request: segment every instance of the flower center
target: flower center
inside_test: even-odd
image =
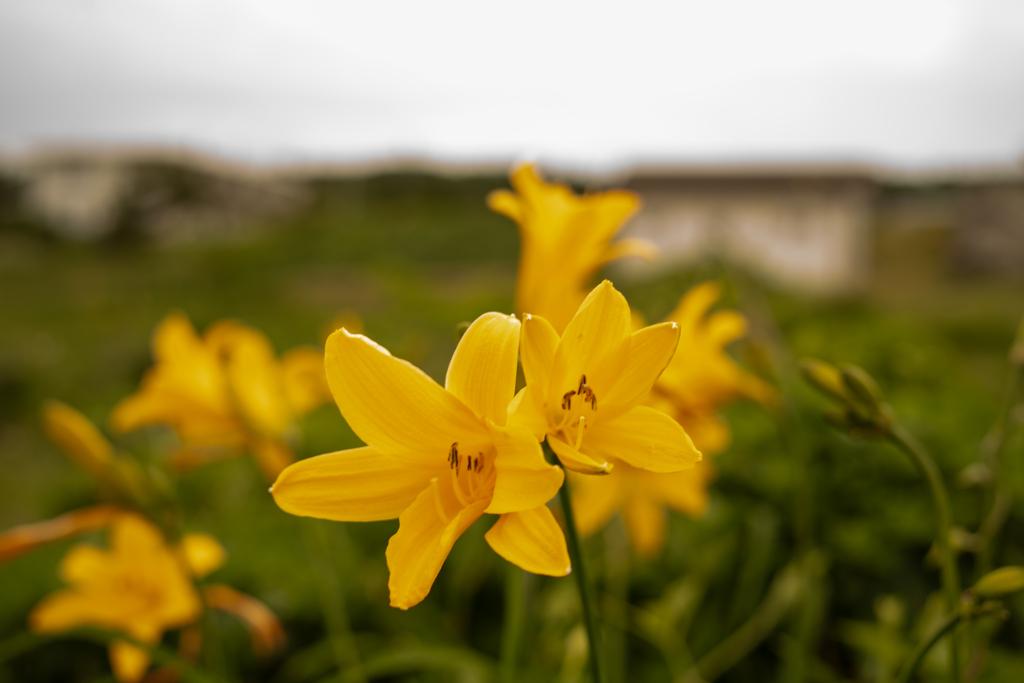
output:
[[[563,413],[558,428],[566,442],[573,444],[576,450],[580,449],[587,424],[588,415],[593,421],[593,412],[597,410],[598,400],[597,395],[587,383],[586,375],[582,374],[576,387],[565,392],[562,396],[561,406]]]
[[[493,489],[494,480],[496,473],[493,464],[494,454],[490,451],[487,455],[481,451],[474,453],[464,453],[460,451],[458,442],[453,442],[449,451],[447,460],[453,477],[454,490],[457,497],[463,505],[467,505],[485,495],[489,495]]]

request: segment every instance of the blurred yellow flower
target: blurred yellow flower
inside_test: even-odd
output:
[[[426,597],[455,540],[484,513],[501,515],[485,537],[495,551],[509,561],[533,573],[562,576],[570,570],[564,535],[546,505],[564,481],[561,469],[546,462],[538,441],[526,428],[507,424],[507,408],[515,390],[520,323],[515,317],[490,312],[477,319],[464,334],[450,363],[443,388],[412,364],[392,357],[388,351],[365,337],[340,330],[328,338],[326,354],[327,376],[334,399],[351,428],[368,446],[302,460],[284,470],[271,490],[280,508],[292,514],[342,521],[369,521],[399,518],[399,528],[387,547],[391,604],[405,610]]]
[[[35,607],[29,618],[31,629],[39,633],[57,633],[81,626],[94,626],[118,631],[143,644],[158,644],[164,631],[192,623],[199,617],[202,607],[198,594],[181,559],[166,544],[159,530],[138,515],[122,515],[116,519],[111,530],[109,551],[90,545],[74,546],[60,564],[61,577],[71,587],[52,594]],[[126,683],[139,681],[149,666],[150,656],[146,650],[123,640],[114,640],[108,648],[116,680]]]
[[[513,423],[527,426],[540,440],[545,438],[565,467],[582,473],[601,474],[609,472],[617,461],[655,472],[676,472],[690,468],[702,458],[681,426],[665,414],[640,404],[676,350],[680,326],[670,322],[646,327],[631,334],[631,314],[625,298],[606,280],[589,294],[561,337],[545,319],[529,314],[523,324],[521,358],[527,384],[509,407]]]
[[[631,544],[638,554],[649,556],[657,555],[664,546],[666,523],[665,506],[690,517],[700,515],[707,507],[707,485],[711,470],[709,463],[699,463],[692,469],[674,473],[653,473],[619,462],[610,476],[598,477],[572,474],[572,501],[579,532],[586,537],[603,527],[615,512],[621,512]]]
[[[640,199],[632,192],[616,190],[578,196],[567,185],[544,182],[533,164],[525,164],[513,169],[509,178],[515,191],[497,190],[488,195],[488,204],[491,209],[514,220],[518,225],[521,245],[516,295],[516,312],[542,316],[561,334],[586,296],[590,279],[605,264],[627,256],[654,257],[655,249],[650,243],[637,239],[622,239],[612,244],[611,239],[640,206]]]
[[[186,316],[175,313],[164,318],[153,335],[153,354],[156,364],[144,377],[140,390],[117,405],[110,419],[114,431],[125,432],[154,423],[172,426],[185,446],[175,462],[184,468],[213,458],[251,451],[265,476],[271,481],[294,458],[284,439],[294,420],[329,399],[322,354],[311,348],[292,349],[279,360],[263,333],[230,320],[213,324],[201,339]]]
[[[676,419],[689,433],[698,447],[705,453],[721,452],[727,445],[730,437],[728,428],[717,414],[723,405],[740,397],[746,397],[768,404],[776,402],[776,392],[769,384],[743,370],[725,351],[725,346],[747,334],[747,323],[744,317],[735,311],[717,311],[709,315],[708,311],[721,294],[720,287],[715,282],[705,282],[693,288],[683,296],[678,306],[665,320],[678,324],[680,331],[679,349],[655,384],[646,402]]]

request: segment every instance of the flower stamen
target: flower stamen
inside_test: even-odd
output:
[[[585,417],[580,415],[577,431],[575,443],[575,450],[579,451],[582,443],[585,426]]]

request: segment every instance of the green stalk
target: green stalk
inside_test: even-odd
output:
[[[928,483],[935,510],[937,530],[937,545],[942,561],[942,582],[948,611],[952,614],[956,612],[961,589],[956,560],[950,544],[950,533],[952,521],[951,510],[947,492],[940,473],[934,461],[920,443],[898,423],[893,423],[886,436],[909,456]],[[953,682],[958,683],[960,674],[959,657],[957,638],[954,632],[951,644],[951,665]]]
[[[517,667],[521,647],[525,618],[525,591],[524,586],[525,574],[523,570],[512,564],[508,564],[506,569],[505,586],[505,611],[501,649],[501,658],[500,662],[501,676],[505,683],[517,683]]]
[[[571,501],[570,488],[567,475],[559,492],[561,506],[565,520],[568,550],[582,605],[583,616],[588,638],[591,666],[595,683],[607,683],[607,676],[603,664],[601,643],[595,616],[594,600],[583,554],[582,544],[577,529]],[[548,459],[558,463],[557,459],[546,440],[541,444]]]
[[[303,520],[303,529],[308,550],[311,556],[318,591],[321,600],[328,637],[339,671],[354,677],[358,681],[365,681],[358,652],[348,619],[342,592],[335,573],[332,549],[326,523],[319,520]]]
[[[922,640],[911,654],[906,663],[900,671],[894,683],[908,683],[922,660],[938,640],[955,627],[961,619],[961,613],[955,612],[944,618],[931,635]]]

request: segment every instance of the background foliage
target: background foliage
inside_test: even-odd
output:
[[[953,492],[955,523],[974,531],[984,513],[982,492],[955,486],[957,473],[972,462],[997,410],[1007,371],[1006,355],[1024,305],[1021,286],[948,279],[921,244],[893,247],[880,235],[874,281],[858,298],[826,302],[772,291],[721,264],[658,272],[643,280],[612,277],[633,305],[654,322],[667,313],[689,286],[709,277],[724,280],[730,299],[754,323],[752,341],[733,348],[746,365],[783,383],[791,410],[774,415],[750,403],[729,408],[733,445],[715,460],[718,472],[708,513],[699,520],[672,517],[665,556],[652,561],[630,558],[620,524],[588,541],[616,680],[667,681],[786,591],[777,580],[798,549],[814,549],[815,566],[799,576],[800,597],[765,641],[720,680],[886,680],[923,628],[915,620],[938,587],[938,572],[924,560],[934,535],[927,491],[906,457],[883,443],[851,440],[826,428],[817,415],[823,403],[794,378],[793,359],[805,356],[856,363],[872,373],[907,426],[930,448]],[[390,175],[365,179],[314,181],[307,209],[232,241],[157,246],[125,224],[103,244],[77,245],[50,238],[18,210],[7,187],[0,208],[0,528],[48,518],[95,500],[93,483],[44,438],[38,419],[39,404],[49,397],[68,402],[102,425],[115,402],[132,391],[150,360],[148,341],[156,322],[172,309],[184,310],[200,329],[217,319],[237,318],[266,332],[278,350],[321,341],[337,316],[360,316],[369,336],[441,381],[457,339],[457,325],[487,310],[511,311],[518,246],[514,225],[484,207],[485,193],[506,183],[497,177],[454,180],[416,175]],[[279,511],[250,459],[237,459],[185,474],[177,482],[190,529],[211,532],[225,544],[230,559],[215,577],[266,601],[286,624],[289,648],[270,662],[254,660],[244,630],[228,619],[217,620],[220,643],[213,671],[235,680],[314,681],[335,673],[335,657],[321,606],[344,604],[363,662],[399,647],[445,665],[435,673],[395,674],[384,680],[450,680],[485,675],[500,651],[506,564],[485,546],[483,519],[457,544],[427,601],[406,613],[388,607],[384,549],[398,522],[341,525],[296,518]],[[583,670],[577,599],[571,581],[527,576],[528,620],[524,679],[576,681]],[[0,639],[16,639],[33,604],[59,585],[55,566],[70,543],[59,543],[0,566]],[[0,680],[101,680],[108,676],[103,647],[79,641],[59,641],[0,662]],[[1019,433],[1010,441],[1002,474],[1016,501],[996,551],[996,564],[1024,564],[1024,441]],[[1001,624],[983,681],[1024,681],[1024,601],[1017,597],[1008,622]],[[360,445],[332,405],[303,419],[302,457]],[[150,430],[116,442],[143,458],[158,458],[168,435]],[[966,583],[977,579],[969,556],[960,558]],[[319,560],[324,545],[335,561],[331,567]],[[816,656],[809,662],[797,655],[801,644]],[[924,676],[942,675],[934,660]]]

